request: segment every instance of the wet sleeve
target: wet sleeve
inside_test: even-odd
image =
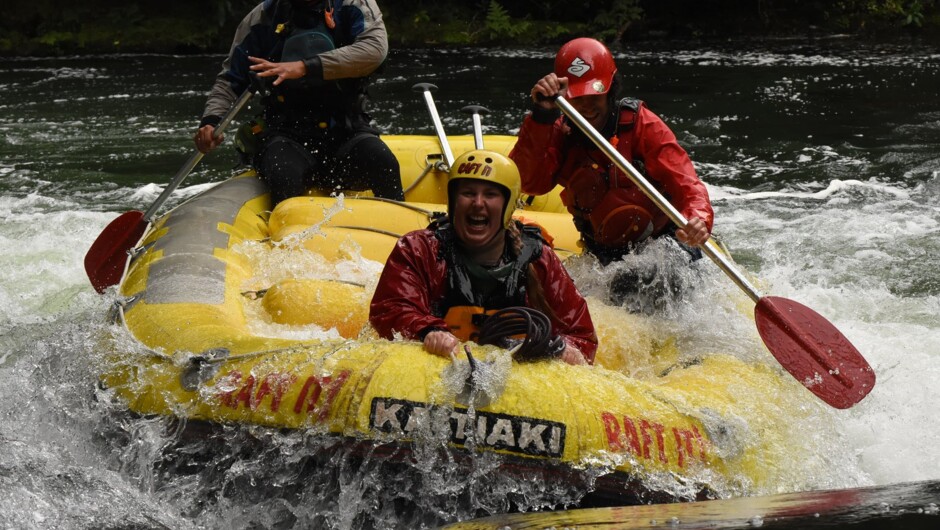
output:
[[[687,153],[679,144],[674,134],[660,118],[647,108],[642,107],[635,128],[635,133],[638,137],[637,152],[633,154],[644,161],[649,176],[658,182],[666,192],[670,201],[686,218],[699,217],[704,220],[711,232],[714,216],[706,186],[699,178]]]
[[[589,364],[593,364],[598,344],[596,333],[586,300],[581,295],[567,271],[557,256],[549,247],[545,245],[536,271],[541,280],[547,303],[554,310],[556,318],[552,318],[553,332],[559,335],[569,344],[579,349]]]
[[[218,125],[242,92],[248,88],[250,84],[249,55],[262,56],[266,54],[260,51],[261,44],[257,32],[253,32],[252,28],[262,22],[263,9],[260,3],[242,20],[237,28],[229,54],[223,63],[222,68],[216,77],[208,97],[200,124],[202,126],[207,124]]]
[[[344,2],[337,15],[337,25],[342,24],[344,28],[354,39],[351,44],[318,55],[314,65],[308,64],[308,76],[322,75],[322,79],[329,80],[364,77],[375,71],[384,61],[388,52],[388,37],[381,11],[374,0],[355,0],[351,2]]]
[[[517,141],[508,157],[513,160],[519,169],[523,192],[532,195],[539,195],[546,194],[556,186],[556,177],[560,164],[560,149],[562,137],[559,126],[560,121],[548,122],[536,119],[533,114],[529,113],[525,117],[519,132]]]
[[[446,322],[431,313],[431,298],[439,291],[443,276],[439,275],[433,266],[437,251],[430,242],[431,236],[418,231],[407,234],[401,238],[392,251],[386,263],[377,285],[370,306],[369,318],[372,325],[383,338],[392,339],[396,332],[406,339],[423,340],[423,331],[434,328],[447,329]]]

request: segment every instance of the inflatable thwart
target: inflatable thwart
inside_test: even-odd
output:
[[[140,345],[131,349],[117,340],[100,380],[134,413],[312,431],[351,440],[407,444],[430,440],[458,451],[498,453],[517,469],[597,468],[608,480],[595,483],[616,498],[635,498],[637,488],[662,489],[667,482],[691,491],[747,492],[776,490],[800,446],[780,424],[800,413],[785,407],[793,393],[806,392],[774,367],[716,353],[681,363],[674,343],[644,330],[655,323],[590,299],[601,342],[596,366],[570,366],[558,361],[517,363],[496,347],[471,345],[475,368],[464,359],[455,362],[425,353],[418,342],[379,340],[367,324],[368,303],[381,266],[399,235],[427,226],[430,213],[446,209],[446,175],[434,168],[435,137],[390,136],[385,138],[401,161],[407,200],[406,204],[369,198],[298,197],[282,202],[272,211],[265,184],[251,174],[235,176],[176,207],[150,226],[129,260],[112,316]],[[541,225],[551,236],[562,258],[579,252],[578,236],[555,194],[533,200],[515,216]],[[508,153],[513,137],[488,137],[487,148]],[[643,377],[622,364],[625,358],[656,368]],[[472,148],[472,137],[454,137],[455,150]]]

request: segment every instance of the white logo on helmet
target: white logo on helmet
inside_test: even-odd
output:
[[[586,74],[592,67],[579,57],[576,57],[566,71],[570,74],[579,78]]]

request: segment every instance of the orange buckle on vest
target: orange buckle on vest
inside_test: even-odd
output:
[[[335,29],[336,24],[334,20],[333,15],[334,10],[332,6],[324,11],[324,18],[326,26],[330,29]]]

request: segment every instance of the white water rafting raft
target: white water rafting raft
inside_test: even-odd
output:
[[[435,137],[385,137],[401,161],[407,203],[361,198],[299,197],[281,203],[272,211],[265,184],[250,174],[231,178],[172,209],[147,230],[127,264],[113,313],[121,337],[132,337],[133,345],[118,339],[102,376],[102,385],[134,413],[307,431],[360,443],[437,444],[464,454],[497,453],[515,470],[597,469],[603,478],[593,485],[616,497],[633,498],[639,489],[679,491],[772,492],[787,488],[792,462],[813,460],[802,452],[799,429],[786,427],[817,408],[806,390],[773,364],[747,361],[718,352],[684,363],[674,341],[656,329],[656,319],[636,316],[589,297],[600,340],[596,366],[571,366],[558,361],[517,363],[496,347],[471,345],[477,368],[464,359],[453,362],[425,353],[418,342],[380,340],[367,323],[368,304],[381,267],[399,235],[427,226],[430,212],[444,211],[446,174],[433,167],[438,146]],[[540,224],[554,237],[555,250],[564,258],[579,252],[577,233],[555,194],[532,201],[515,216]],[[486,148],[507,153],[513,137],[488,137]],[[451,138],[455,153],[472,148],[471,137]]]

